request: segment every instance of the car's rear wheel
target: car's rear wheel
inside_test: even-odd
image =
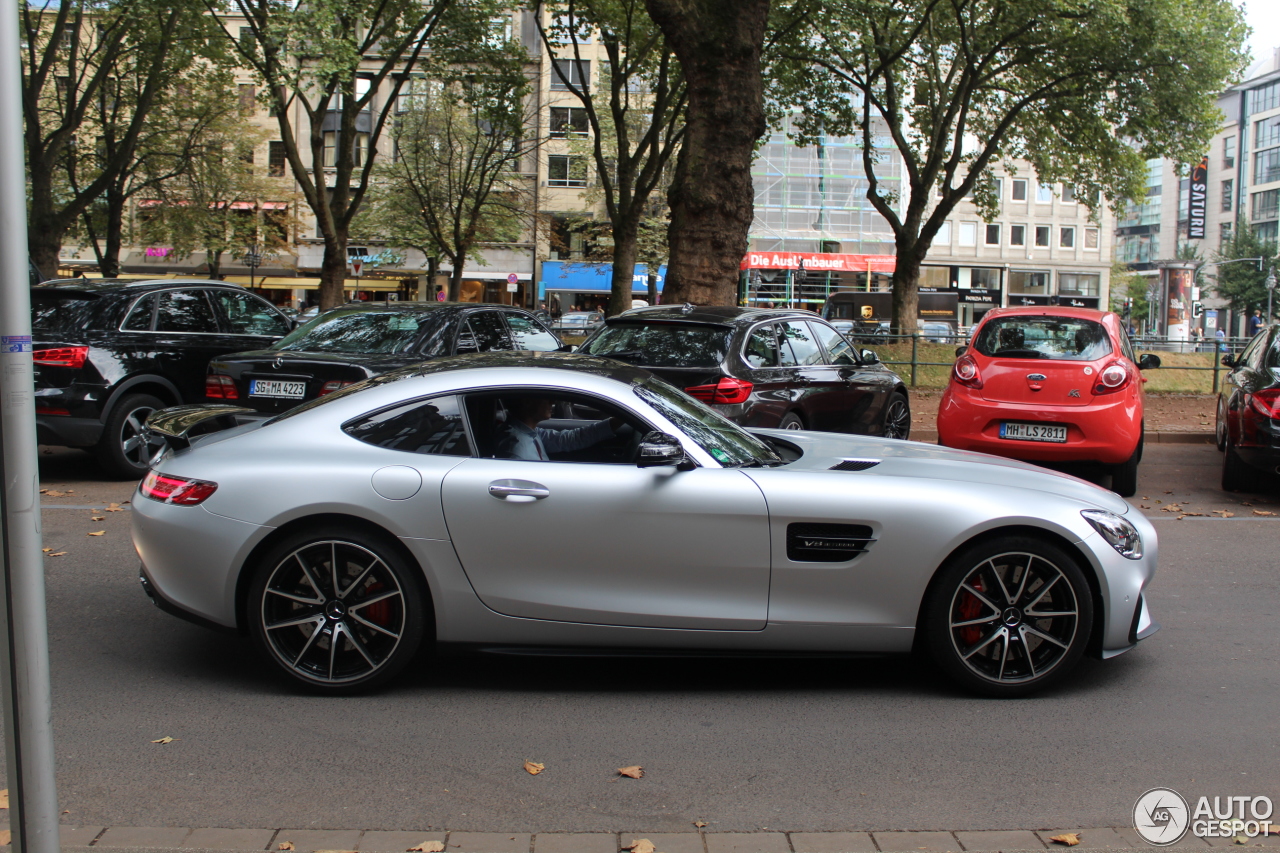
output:
[[[882,430],[882,435],[887,438],[907,440],[910,434],[911,420],[909,404],[905,395],[895,392],[891,396],[885,413]]]
[[[1218,450],[1223,452],[1226,448],[1227,442],[1227,430],[1225,413],[1220,400],[1216,412],[1215,435]]]
[[[1085,649],[1093,625],[1093,606],[1088,584],[1076,560],[1060,548],[1033,537],[1011,535],[980,542],[961,551],[944,566],[932,587],[925,611],[925,629],[930,650],[939,667],[966,689],[985,695],[1003,697],[1026,695],[1061,679],[1076,665]]]
[[[96,449],[96,455],[104,471],[113,477],[121,479],[139,479],[147,473],[151,459],[164,445],[158,438],[149,440],[144,430],[145,421],[152,413],[165,405],[161,400],[149,394],[127,394],[120,399],[112,410],[107,419]]]
[[[423,582],[417,569],[383,538],[358,529],[316,529],[288,536],[269,551],[259,563],[249,594],[248,611],[251,634],[260,652],[293,681],[316,692],[339,694],[370,688],[395,676],[420,650],[428,621]]]
[[[781,420],[778,428],[784,430],[801,430],[805,429],[804,423],[800,416],[793,412],[788,412]]]

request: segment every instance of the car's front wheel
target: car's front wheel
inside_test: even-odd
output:
[[[393,677],[416,655],[423,641],[428,620],[423,583],[419,571],[383,538],[358,529],[316,529],[289,535],[269,551],[259,563],[249,594],[248,614],[252,637],[259,650],[290,679],[316,692],[339,694],[370,688]]]
[[[804,422],[799,415],[793,412],[789,412],[784,415],[779,424],[778,428],[784,430],[798,431],[805,428]]]
[[[147,473],[151,459],[163,446],[161,439],[149,437],[144,428],[146,420],[152,413],[165,405],[161,400],[149,394],[127,394],[117,402],[107,418],[97,448],[96,455],[102,467],[108,475],[122,479],[139,479]]]
[[[964,548],[941,569],[926,604],[924,629],[933,658],[950,677],[972,692],[998,697],[1020,696],[1039,690],[1062,678],[1075,666],[1085,649],[1093,624],[1093,604],[1088,584],[1076,560],[1055,545],[1032,537],[1009,534]]]
[[[905,395],[895,392],[890,398],[885,414],[882,431],[883,437],[903,440],[907,440],[910,434],[911,420],[909,404]]]

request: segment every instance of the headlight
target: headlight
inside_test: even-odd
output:
[[[1119,553],[1126,558],[1134,560],[1140,559],[1143,555],[1142,541],[1137,529],[1125,518],[1105,510],[1085,510],[1080,513],[1102,537]]]

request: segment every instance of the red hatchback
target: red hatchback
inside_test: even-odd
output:
[[[1111,467],[1113,491],[1127,498],[1135,493],[1142,448],[1144,402],[1142,370],[1159,367],[1160,359],[1150,354],[1137,358],[1119,317],[1112,312],[1047,306],[1042,308],[991,309],[974,331],[969,346],[959,348],[949,384],[941,402],[937,421],[939,444],[1035,462],[1095,461]]]

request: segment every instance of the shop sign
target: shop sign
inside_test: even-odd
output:
[[[892,273],[896,266],[896,257],[892,255],[846,254],[789,252],[749,252],[744,258],[740,266],[741,270],[758,269],[800,269],[802,264],[805,271],[870,272]]]

